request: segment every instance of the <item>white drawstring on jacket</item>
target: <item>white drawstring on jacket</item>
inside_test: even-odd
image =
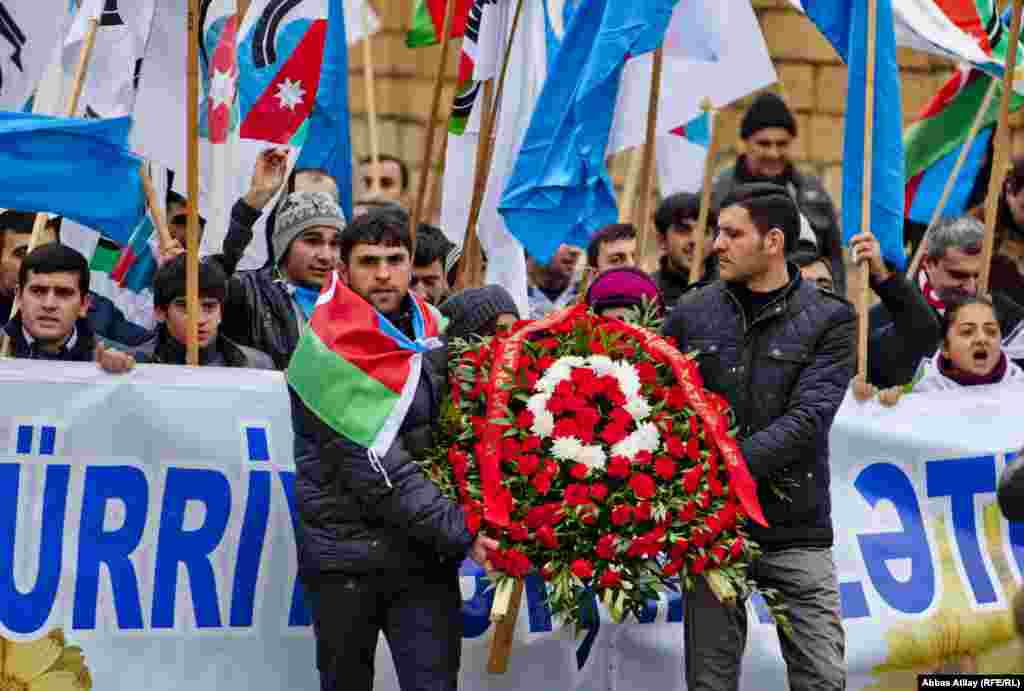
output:
[[[376,471],[383,475],[385,482],[389,488],[393,488],[393,486],[386,471],[377,454],[373,449],[368,449],[368,457],[372,468]]]

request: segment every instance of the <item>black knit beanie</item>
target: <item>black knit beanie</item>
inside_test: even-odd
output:
[[[740,133],[742,139],[746,140],[756,132],[763,129],[775,127],[787,130],[794,138],[797,134],[797,127],[795,118],[782,98],[772,92],[768,91],[760,94],[751,105],[742,119]]]
[[[502,286],[490,285],[482,288],[468,289],[449,297],[439,308],[442,314],[450,320],[445,333],[447,339],[459,338],[466,339],[471,336],[488,336],[493,334],[480,332],[501,314],[510,314],[519,319],[519,311],[512,297]]]

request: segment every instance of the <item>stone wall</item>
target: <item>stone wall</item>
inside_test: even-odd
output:
[[[784,96],[796,114],[799,131],[794,154],[801,167],[820,173],[838,205],[840,201],[843,123],[847,72],[830,45],[821,37],[807,19],[789,5],[788,0],[753,0],[781,81],[773,87]],[[416,173],[422,163],[433,80],[441,48],[406,49],[403,39],[409,22],[411,0],[380,0],[375,3],[384,27],[373,39],[372,45],[381,150],[405,158]],[[899,56],[903,81],[903,115],[906,122],[922,107],[948,77],[952,66],[948,61],[901,49]],[[355,155],[368,155],[365,87],[361,45],[352,48],[350,88]],[[719,165],[729,164],[739,149],[738,128],[746,102],[739,102],[721,113],[725,147]],[[452,102],[459,42],[453,43],[445,73],[447,77],[442,101],[443,111]],[[611,168],[620,184],[626,167],[624,157],[618,156]],[[435,148],[435,161],[441,161],[440,138]],[[1018,136],[1014,144],[1024,144]]]

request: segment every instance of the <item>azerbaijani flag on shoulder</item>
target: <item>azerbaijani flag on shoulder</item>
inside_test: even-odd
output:
[[[334,273],[329,287],[319,298],[308,327],[304,330],[286,373],[287,382],[309,409],[326,424],[346,438],[381,455],[385,454],[395,439],[415,394],[420,376],[423,353],[441,346],[442,316],[412,292],[415,339],[410,339],[379,312],[345,285]]]
[[[407,34],[406,43],[408,47],[413,48],[434,45],[440,43],[446,11],[446,0],[414,0],[412,27]],[[474,0],[449,0],[456,3],[455,9],[450,30],[450,38],[457,38],[464,35],[470,8],[474,5]]]

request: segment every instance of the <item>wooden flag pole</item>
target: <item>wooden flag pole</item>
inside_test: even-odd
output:
[[[194,366],[199,364],[198,328],[199,306],[198,260],[199,240],[198,208],[199,192],[199,150],[198,129],[199,103],[198,46],[201,29],[198,24],[199,10],[199,0],[189,0],[188,10],[187,93],[187,186],[189,199],[186,232],[186,305],[188,318],[187,325],[187,364]]]
[[[628,167],[620,201],[619,223],[632,223],[635,203],[637,199],[637,191],[641,166],[644,152],[640,146],[629,151]]]
[[[657,128],[658,105],[660,98],[661,79],[663,62],[663,47],[659,46],[653,53],[651,81],[645,141],[639,181],[639,195],[633,220],[634,224],[638,225],[639,237],[638,256],[641,262],[646,259],[650,244],[650,225],[649,213],[654,169]]]
[[[473,194],[463,248],[463,260],[457,282],[458,290],[481,286],[484,280],[482,254],[477,230],[494,153],[494,137],[503,96],[510,59],[525,0],[517,0],[515,11],[504,53],[496,90],[491,99],[492,81],[484,82],[484,102],[486,107],[483,113],[481,130],[478,143]]]
[[[1017,64],[1017,51],[1021,28],[1021,12],[1024,5],[1024,0],[1013,0],[1011,24],[1003,80],[999,116],[993,142],[993,159],[985,210],[985,231],[982,252],[982,266],[977,289],[979,294],[987,293],[990,277],[999,202],[1004,182],[1011,143],[1010,139],[1009,120],[1010,101],[1013,95],[1014,75]]]
[[[872,187],[874,101],[875,89],[875,61],[877,37],[877,0],[868,0],[868,29],[866,41],[865,111],[864,130],[864,175],[862,193],[862,223],[861,232],[870,231]],[[868,313],[870,294],[869,271],[869,261],[863,260],[859,267],[862,285],[857,295],[858,326],[857,341],[858,369],[858,380],[864,384],[861,395],[867,390],[867,367],[869,324]]]
[[[695,247],[688,280],[691,285],[700,280],[704,265],[705,244],[710,210],[714,164],[717,157],[720,138],[717,123],[717,112],[709,98],[705,98],[701,105],[702,109],[708,114],[708,120],[710,135],[703,176],[701,202],[695,233]]]
[[[371,156],[371,162],[374,172],[368,192],[373,198],[380,193],[379,176],[380,147],[375,94],[375,72],[373,64],[372,54],[370,20],[370,6],[367,0],[363,6],[362,20],[363,28],[365,33],[363,41],[363,66]]]
[[[410,231],[413,246],[415,250],[415,235],[419,224],[422,218],[433,153],[435,133],[437,128],[438,114],[450,43],[451,26],[457,0],[445,0],[445,16],[443,24],[441,42],[441,51],[434,86],[427,130],[427,136],[424,155],[420,172],[420,179],[410,224]]]
[[[100,20],[96,18],[91,18],[88,23],[86,34],[83,41],[65,113],[66,117],[72,117],[77,109],[95,40]],[[48,220],[48,215],[44,212],[38,212],[35,217],[28,247],[26,253],[30,253],[39,245]],[[10,357],[11,341],[5,332],[0,347],[0,357]],[[19,309],[18,299],[15,295],[8,320],[14,319]]]
[[[919,268],[926,249],[926,242],[927,234],[939,221],[965,162],[968,153],[975,141],[996,93],[999,82],[993,78],[984,98],[981,106],[976,114],[966,139],[960,151],[952,172],[946,181],[938,203],[932,215],[924,235],[918,244],[906,275],[911,278],[915,276]]]
[[[174,240],[169,231],[165,217],[163,205],[150,177],[147,164],[143,162],[140,166],[140,176],[142,181],[148,209],[158,234],[159,247],[162,251],[166,251],[174,244]]]
[[[517,578],[513,581],[507,580],[501,582],[496,590],[492,606],[491,621],[495,623],[495,628],[489,653],[487,671],[492,674],[504,674],[507,670],[514,636],[514,632],[524,588],[524,582],[522,578]]]

